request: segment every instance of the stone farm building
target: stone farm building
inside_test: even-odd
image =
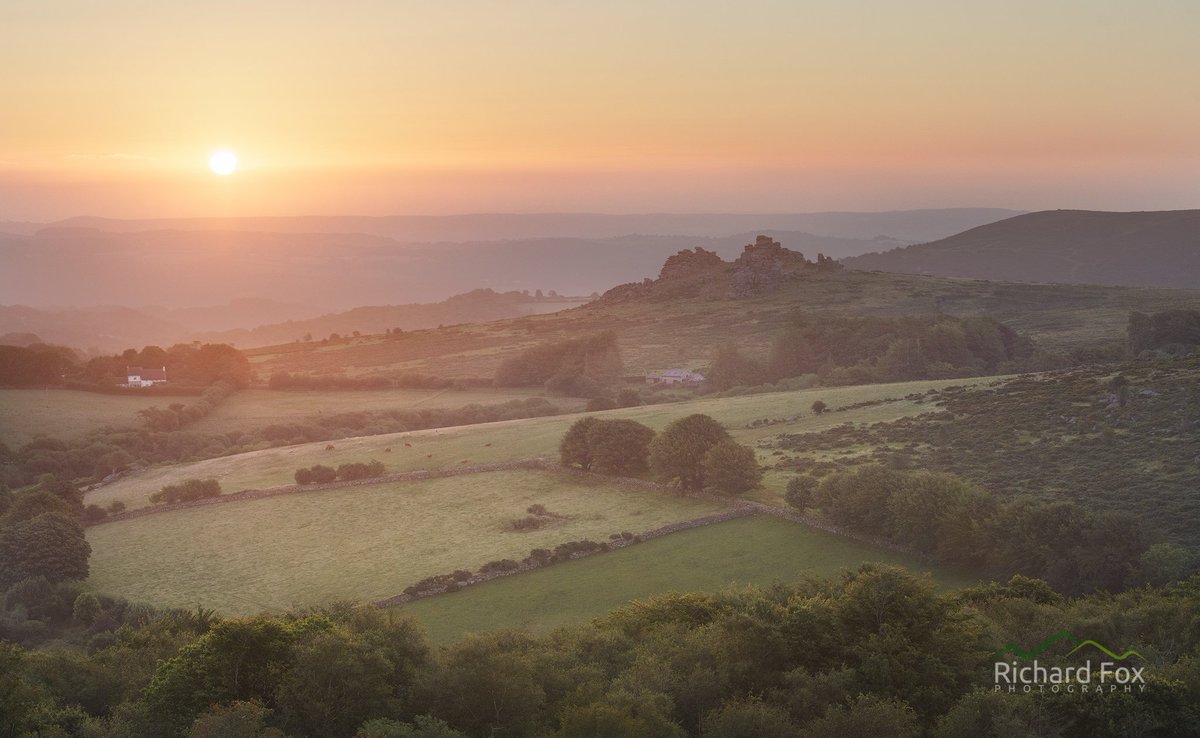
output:
[[[703,382],[705,378],[702,374],[683,369],[670,369],[661,371],[648,373],[645,378],[646,384],[679,385],[697,386]]]
[[[160,369],[144,369],[141,367],[131,366],[127,366],[127,376],[126,387],[135,387],[144,388],[153,386],[167,381],[165,366]]]

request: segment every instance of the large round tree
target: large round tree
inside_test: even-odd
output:
[[[576,465],[585,470],[590,470],[593,460],[589,442],[589,433],[600,421],[596,417],[588,416],[575,422],[561,440],[559,449],[561,464],[569,466]]]
[[[733,495],[742,493],[755,488],[760,484],[763,474],[753,449],[737,443],[730,439],[715,444],[706,454],[703,465],[706,484],[724,494]]]
[[[599,472],[613,474],[632,474],[646,471],[648,467],[649,448],[655,434],[652,429],[635,421],[624,419],[601,421],[591,427],[587,438],[594,469]]]
[[[632,420],[601,420],[588,416],[574,423],[560,442],[560,460],[565,465],[576,465],[584,469],[611,474],[629,474],[647,471],[649,447],[654,434],[653,430]]]
[[[47,512],[30,519],[12,523],[0,529],[0,587],[6,587],[25,579],[41,576],[51,582],[85,579],[88,575],[88,558],[91,551],[78,520],[58,512]]]
[[[701,414],[694,414],[673,422],[652,442],[650,462],[653,469],[669,479],[678,481],[686,490],[701,490],[705,484],[704,460],[710,449],[722,441],[731,440],[727,431],[714,418]]]

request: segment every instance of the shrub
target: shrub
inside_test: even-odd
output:
[[[336,470],[336,478],[343,481],[348,481],[372,478],[382,476],[386,471],[384,465],[373,459],[370,463],[355,462],[339,465]]]
[[[577,465],[584,469],[613,474],[635,473],[647,470],[650,444],[654,437],[654,431],[639,423],[629,420],[602,420],[586,417],[572,425],[560,443],[560,461],[566,465]]]
[[[515,531],[525,531],[538,530],[545,526],[547,522],[546,518],[532,515],[521,518],[514,519],[508,523],[508,527]]]
[[[619,391],[616,398],[616,402],[617,406],[623,408],[640,406],[643,402],[640,394],[636,389],[626,388]]]
[[[732,495],[748,491],[760,485],[763,474],[753,449],[727,439],[719,442],[709,449],[704,458],[703,466],[706,483],[721,493]]]
[[[542,564],[553,560],[554,556],[550,550],[542,548],[532,549],[529,555],[524,561],[525,563]]]
[[[150,495],[150,501],[155,504],[180,502],[219,496],[221,492],[220,483],[215,479],[200,480],[196,479],[190,479],[181,484],[164,486],[159,492]]]
[[[337,477],[337,473],[335,469],[326,465],[317,464],[310,468],[312,483],[317,484],[334,482]]]
[[[654,438],[650,446],[650,465],[658,472],[669,479],[677,479],[686,490],[702,489],[706,482],[704,460],[710,449],[719,443],[730,439],[728,432],[717,421],[706,415],[694,414],[670,423],[663,432]]]
[[[318,464],[311,467],[303,468],[297,470],[294,476],[296,483],[301,485],[330,483],[336,480],[339,473],[334,468]]]
[[[484,574],[511,571],[520,567],[519,563],[511,559],[503,559],[488,562],[481,567],[480,572]]]
[[[814,500],[814,494],[819,483],[813,476],[804,475],[792,478],[787,485],[785,495],[786,502],[792,507],[802,511],[811,506]]]
[[[579,541],[574,541],[558,545],[554,548],[552,559],[556,561],[566,561],[578,555],[584,555],[600,551],[608,550],[607,544],[594,542],[589,540],[583,540]]]
[[[616,402],[610,398],[601,396],[590,399],[586,404],[585,411],[589,412],[611,410],[617,407]]]

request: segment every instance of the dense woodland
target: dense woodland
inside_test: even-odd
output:
[[[980,376],[1010,371],[1034,354],[1031,342],[1006,326],[990,318],[960,318],[797,317],[775,340],[765,360],[746,356],[730,345],[718,349],[707,377],[711,389],[722,390],[741,385],[753,386],[811,374],[825,384],[857,384],[918,379]]]
[[[592,623],[539,637],[508,631],[474,635],[436,651],[403,613],[336,605],[313,611],[225,620],[206,610],[164,612],[37,581],[7,591],[0,623],[0,731],[10,736],[327,736],[452,738],[456,736],[703,737],[1014,736],[1085,738],[1101,735],[1191,736],[1200,732],[1199,634],[1193,621],[1200,604],[1200,581],[1066,600],[1040,581],[1021,577],[946,594],[901,569],[866,566],[839,577],[708,594],[668,594],[630,604]],[[994,653],[1005,642],[1034,643],[1060,628],[1140,651],[1147,659],[1145,694],[997,694],[992,690]],[[1062,648],[1042,654],[1042,662],[1065,665],[1081,663]]]
[[[202,389],[223,380],[237,388],[247,387],[251,379],[250,364],[242,353],[225,344],[179,344],[166,349],[149,345],[141,350],[129,349],[118,355],[102,356],[83,361],[75,351],[65,347],[34,344],[26,347],[0,345],[0,386],[69,386],[82,389],[118,391],[117,384],[125,382],[127,366],[137,366],[149,368],[167,367],[171,387]]]
[[[606,393],[606,386],[619,380],[622,364],[616,334],[612,331],[605,331],[590,336],[540,344],[502,362],[496,371],[494,382],[498,386],[543,386],[548,390],[581,397],[592,397]]]

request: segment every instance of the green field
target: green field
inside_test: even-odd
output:
[[[318,418],[324,414],[385,410],[452,409],[472,404],[489,405],[546,395],[541,389],[481,388],[464,390],[389,389],[365,391],[292,391],[246,390],[235,394],[217,407],[211,415],[190,426],[188,430],[204,433],[221,433]],[[61,389],[0,389],[0,441],[14,448],[40,435],[62,438],[71,438],[105,426],[141,427],[138,411],[155,405],[162,407],[178,402],[186,404],[195,401],[194,397],[166,396],[148,397],[112,395]],[[581,410],[585,401],[575,398],[555,397],[551,400],[563,410]]]
[[[465,464],[479,464],[537,457],[556,459],[559,440],[578,415],[564,415],[338,440],[329,451],[324,442],[268,449],[191,463],[157,466],[87,493],[85,502],[106,505],[118,499],[131,508],[149,505],[148,496],[166,485],[192,478],[217,478],[226,492],[291,484],[296,468],[319,463],[330,465],[374,459],[384,462],[389,472],[452,468]],[[898,398],[929,389],[986,380],[938,380],[836,388],[825,388],[638,407],[595,413],[599,417],[625,417],[661,430],[670,421],[692,413],[707,413],[728,426],[738,441],[753,445],[784,432],[792,433],[824,430],[844,422],[871,423],[895,419],[930,410],[929,406],[903,400],[816,416],[809,409],[814,400],[822,399],[833,409],[862,402]],[[769,473],[764,487],[755,498],[776,503],[782,493],[783,478]],[[751,429],[746,427],[754,420],[792,418],[796,420]],[[769,451],[763,450],[761,459],[770,461]]]
[[[930,569],[910,557],[881,550],[855,541],[776,518],[753,517],[687,530],[610,553],[568,562],[470,587],[457,593],[432,597],[401,606],[424,625],[434,643],[445,644],[467,633],[500,628],[524,628],[537,633],[560,626],[585,622],[632,600],[670,591],[712,591],[735,585],[767,585],[775,581],[789,582],[808,574],[826,576],[868,561],[901,564],[915,571],[930,571],[938,585],[949,588],[970,585],[972,580],[952,572]]]
[[[162,606],[194,607],[199,603],[228,614],[275,611],[339,599],[370,600],[392,596],[425,577],[462,568],[475,569],[496,558],[523,559],[532,548],[547,548],[576,539],[606,540],[611,533],[646,531],[670,523],[708,515],[723,509],[720,503],[693,500],[663,493],[631,491],[604,481],[546,472],[507,471],[298,494],[201,507],[96,526],[86,532],[92,548],[90,589]],[[526,508],[536,502],[566,519],[538,531],[510,532],[505,523],[525,515]]]
[[[126,427],[139,425],[138,411],[154,405],[164,406],[173,402],[185,402],[194,398],[180,397],[147,397],[108,395],[74,390],[12,389],[0,389],[0,441],[12,447],[18,446],[39,435],[46,435],[57,438],[70,438],[105,426]]]
[[[360,391],[299,391],[245,390],[234,395],[217,407],[209,416],[190,426],[190,430],[206,433],[218,433],[264,427],[273,424],[317,419],[322,415],[367,411],[459,408],[471,404],[490,405],[515,400],[522,400],[546,395],[541,389],[480,388],[467,390],[395,389]],[[551,401],[565,410],[581,410],[585,401],[575,398],[555,397]]]

